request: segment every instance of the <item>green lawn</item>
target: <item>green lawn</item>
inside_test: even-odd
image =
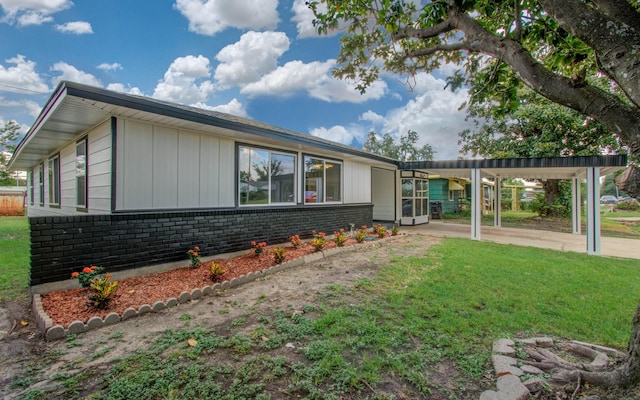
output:
[[[407,257],[402,247],[388,247],[395,258],[381,266],[376,279],[360,279],[352,289],[329,282],[304,307],[305,314],[294,313],[292,309],[259,309],[247,304],[228,303],[228,308],[237,307],[244,312],[226,328],[207,323],[192,323],[188,307],[181,318],[185,328],[166,331],[150,338],[145,349],[105,365],[100,371],[82,366],[121,344],[117,335],[91,356],[70,362],[73,368],[59,375],[64,383],[48,393],[39,389],[25,392],[28,398],[81,398],[85,395],[95,399],[195,398],[248,398],[265,399],[281,397],[319,399],[359,398],[387,398],[385,390],[411,398],[438,395],[453,399],[477,398],[479,383],[490,368],[489,360],[492,342],[502,337],[549,335],[556,338],[576,339],[624,349],[629,337],[633,315],[640,298],[640,261],[589,256],[582,254],[458,239],[446,239],[417,256]],[[0,270],[3,296],[19,295],[27,283],[28,239],[25,219],[2,219],[2,255],[14,265]],[[48,377],[37,375],[43,372],[32,366],[29,375],[22,376],[10,385],[25,388]],[[444,384],[433,379],[442,365],[452,365],[455,369]],[[414,236],[404,249],[419,248],[422,238]],[[62,356],[59,352],[44,357],[52,362]],[[73,336],[67,339],[68,347],[82,337]],[[212,310],[212,319],[224,310]],[[368,396],[374,389],[378,397]]]
[[[12,217],[0,216],[0,301],[5,300],[14,300],[18,298],[27,296],[26,288],[28,287],[29,279],[30,252],[29,245],[29,231],[27,217]]]
[[[547,230],[551,231],[566,232],[568,233],[572,231],[572,226],[570,217],[566,218],[555,217],[551,218],[541,218],[535,213],[527,211],[503,211],[502,216],[502,226],[514,228]],[[628,211],[604,212],[601,213],[601,236],[640,239],[640,222],[625,222],[617,221],[616,218],[635,217],[640,217],[640,211]],[[444,221],[463,224],[470,224],[470,216],[461,214],[449,213],[443,215]],[[491,213],[481,215],[481,224],[487,226],[493,226],[494,222],[494,215]],[[585,232],[586,226],[586,218],[583,214],[582,218],[583,232]]]

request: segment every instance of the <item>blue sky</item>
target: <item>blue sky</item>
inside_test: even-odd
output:
[[[59,81],[68,80],[124,92],[153,97],[177,103],[192,105],[250,118],[360,148],[370,129],[380,134],[388,133],[397,138],[411,129],[420,134],[421,144],[428,143],[436,150],[435,159],[454,159],[458,157],[457,133],[469,126],[458,107],[467,97],[466,91],[451,92],[444,89],[444,77],[454,69],[450,65],[436,75],[419,74],[414,88],[404,86],[402,76],[385,75],[362,96],[356,91],[353,83],[335,79],[331,75],[339,49],[338,33],[332,36],[318,36],[311,25],[312,15],[302,0],[98,0],[72,2],[67,0],[0,0],[0,123],[10,120],[18,121],[25,133]]]

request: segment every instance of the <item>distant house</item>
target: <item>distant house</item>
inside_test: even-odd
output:
[[[456,213],[462,211],[463,208],[468,207],[470,199],[470,180],[461,178],[441,178],[437,176],[430,176],[429,183],[430,202],[434,209],[438,203],[441,207],[442,213]]]
[[[193,246],[199,245],[204,256],[248,249],[251,241],[284,242],[293,234],[309,236],[312,230],[331,232],[342,227],[370,225],[375,221],[412,225],[429,222],[430,196],[429,175],[439,174],[444,178],[470,177],[471,208],[480,207],[480,183],[485,176],[495,177],[506,174],[525,175],[537,172],[575,180],[589,172],[591,188],[601,165],[613,171],[627,164],[624,156],[559,159],[464,160],[423,162],[402,162],[329,141],[240,117],[97,88],[70,82],[60,82],[8,163],[11,170],[28,172],[26,202],[31,234],[31,285],[67,279],[72,271],[89,264],[98,264],[111,271],[115,271],[186,259],[186,251]],[[471,238],[480,240],[480,223],[472,215]],[[455,200],[462,198],[462,191],[449,180],[446,185]]]

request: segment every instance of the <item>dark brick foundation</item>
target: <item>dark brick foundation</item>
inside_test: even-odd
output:
[[[251,241],[265,241],[270,244],[287,242],[291,235],[298,234],[302,237],[311,237],[311,230],[323,231],[329,234],[342,227],[349,230],[349,222],[359,226],[372,224],[372,204],[301,207],[237,209],[227,209],[200,211],[181,211],[142,213],[121,213],[109,215],[90,215],[29,218],[31,234],[31,285],[35,285],[68,279],[71,273],[86,265],[99,265],[111,272],[181,260],[188,264],[186,252],[194,245],[200,246],[202,255],[207,256],[249,249]]]

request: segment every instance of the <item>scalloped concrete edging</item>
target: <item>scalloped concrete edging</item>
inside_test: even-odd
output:
[[[146,304],[141,305],[137,310],[131,307],[124,310],[121,315],[115,312],[110,313],[103,318],[96,316],[92,317],[85,323],[79,320],[72,321],[66,329],[61,324],[53,325],[53,321],[46,313],[43,307],[40,294],[34,294],[32,298],[32,312],[38,328],[43,332],[46,341],[52,341],[62,339],[71,334],[77,334],[86,332],[133,318],[149,313],[157,313],[166,308],[175,307],[206,296],[210,296],[224,290],[233,288],[271,274],[284,270],[318,261],[344,252],[381,244],[389,240],[407,235],[398,233],[398,235],[361,243],[354,246],[338,247],[306,255],[306,256],[259,271],[249,273],[236,278],[200,288],[195,288],[190,292],[184,291],[176,298],[172,297],[164,301],[156,301],[152,305]]]

